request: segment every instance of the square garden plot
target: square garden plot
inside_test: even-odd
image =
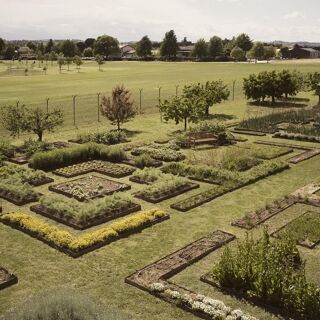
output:
[[[54,185],[49,187],[49,190],[57,193],[62,194],[68,197],[72,197],[80,201],[84,201],[107,195],[113,194],[114,192],[123,191],[131,189],[131,186],[126,184],[117,182],[104,178],[99,177],[97,176],[92,175],[62,183]]]
[[[320,213],[309,211],[299,217],[290,222],[278,230],[271,235],[277,238],[285,237],[283,236],[288,235],[294,239],[300,245],[311,249],[315,247],[316,245],[320,243]]]
[[[0,290],[4,289],[12,285],[17,283],[18,281],[17,277],[15,275],[11,274],[5,269],[1,267],[0,268]]]

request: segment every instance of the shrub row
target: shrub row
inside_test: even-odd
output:
[[[225,181],[223,185],[215,186],[208,190],[204,192],[195,195],[191,197],[172,205],[172,208],[182,211],[187,211],[198,206],[202,204],[210,201],[226,193],[234,190],[276,173],[289,168],[289,166],[286,162],[277,160],[270,160],[259,165],[243,173],[239,174],[240,180],[230,180]]]
[[[126,159],[126,154],[121,148],[113,146],[108,147],[94,143],[83,144],[85,145],[76,146],[64,149],[57,149],[46,152],[39,152],[33,155],[29,161],[29,164],[32,168],[46,170],[50,170],[69,165],[79,162],[82,162],[95,159],[106,160],[113,162],[117,162]]]
[[[0,221],[17,227],[51,244],[60,249],[67,249],[73,253],[77,253],[82,250],[89,248],[98,244],[116,240],[122,236],[131,233],[144,227],[160,219],[169,217],[166,213],[158,209],[151,209],[149,210],[140,212],[129,217],[122,219],[95,231],[82,234],[78,236],[74,235],[67,231],[60,229],[55,226],[50,225],[46,222],[38,218],[25,213],[8,213],[0,216]]]
[[[247,239],[238,243],[238,247],[236,251],[226,248],[223,253],[221,259],[213,268],[211,274],[213,278],[222,288],[226,288],[250,298],[257,299],[267,305],[280,308],[288,315],[296,319],[311,320],[320,319],[320,289],[307,281],[305,273],[305,264],[301,262],[301,258],[293,240],[287,238],[277,241],[270,241],[267,231],[265,230],[263,238],[256,241],[247,236]]]
[[[278,132],[273,135],[274,138],[280,138],[285,139],[302,141],[311,142],[315,142],[319,143],[320,142],[320,138],[319,136],[315,136],[299,134],[282,133]]]
[[[113,131],[101,132],[93,133],[79,134],[76,139],[76,141],[80,143],[84,143],[93,142],[102,144],[111,145],[116,144],[127,141],[127,137],[125,133],[125,132],[116,130],[118,131]]]

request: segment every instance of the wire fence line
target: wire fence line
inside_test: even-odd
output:
[[[107,91],[85,94],[78,94],[54,97],[47,96],[37,100],[26,100],[22,99],[18,100],[11,100],[1,103],[1,105],[25,105],[31,108],[35,108],[39,107],[45,111],[49,111],[58,108],[63,111],[64,119],[64,124],[61,130],[67,130],[73,127],[78,127],[83,125],[87,125],[102,121],[100,107],[103,97],[111,96],[111,90]],[[152,89],[146,89],[142,87],[131,91],[132,97],[138,114],[156,114],[160,112],[158,106],[160,100],[167,99],[181,94],[184,85],[175,85],[173,86],[156,86]],[[244,97],[240,89],[235,86],[235,82],[227,84],[231,93],[229,100],[236,100]],[[4,128],[0,127],[0,132],[4,132]]]

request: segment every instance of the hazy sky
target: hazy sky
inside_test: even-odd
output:
[[[8,39],[46,39],[50,38],[59,39],[71,38],[76,39],[84,39],[88,37],[95,37],[102,34],[109,34],[117,37],[120,41],[139,40],[143,35],[148,34],[152,40],[161,40],[165,32],[171,29],[175,30],[179,39],[186,36],[191,40],[196,40],[201,37],[207,39],[216,34],[222,37],[230,37],[242,32],[248,33],[256,40],[268,41],[277,40],[298,41],[303,40],[320,42],[320,0],[190,0],[92,0],[0,0],[0,37]]]

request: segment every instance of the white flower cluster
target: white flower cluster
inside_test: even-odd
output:
[[[154,292],[158,292],[160,293],[165,291],[167,287],[162,283],[152,283],[149,288],[150,288],[150,290]]]
[[[151,290],[155,292],[164,293],[172,299],[175,300],[180,300],[184,304],[193,310],[201,312],[209,316],[215,320],[257,320],[256,318],[246,314],[242,310],[238,309],[232,310],[231,308],[226,306],[222,301],[210,298],[199,294],[195,296],[188,294],[182,295],[179,291],[168,288],[163,284],[161,283],[153,283],[150,287]]]

